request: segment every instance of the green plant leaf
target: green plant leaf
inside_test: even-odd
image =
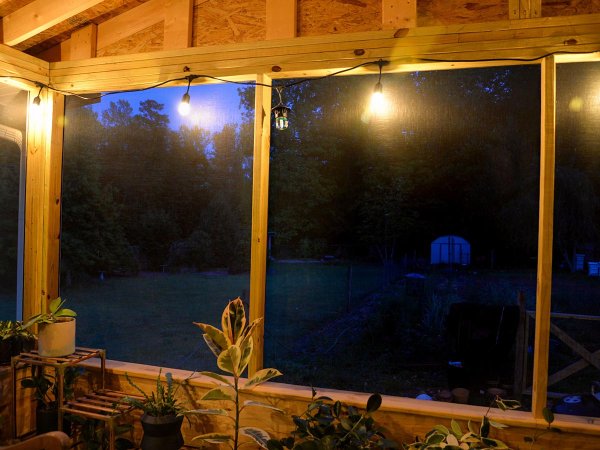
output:
[[[194,322],[194,324],[201,328],[204,333],[203,337],[205,341],[215,356],[217,357],[229,346],[224,334],[222,331],[211,325],[202,323]]]
[[[191,441],[197,440],[201,440],[209,443],[216,444],[221,444],[233,440],[231,436],[225,434],[215,433],[208,433],[203,435],[195,436]]]
[[[251,389],[256,386],[261,384],[275,377],[283,375],[282,373],[276,369],[270,368],[262,369],[256,372],[244,385],[244,389]]]
[[[225,400],[234,401],[235,397],[235,393],[232,388],[222,386],[212,389],[205,394],[200,400]]]
[[[456,420],[452,419],[451,421],[451,425],[452,433],[458,438],[462,436],[463,434],[463,432],[459,424]]]
[[[246,322],[245,312],[242,300],[239,297],[229,302],[222,315],[222,330],[230,346],[238,343],[238,340],[245,330]]]
[[[372,394],[367,401],[366,410],[368,413],[372,413],[379,409],[382,403],[382,399],[381,395],[376,393],[377,394]]]
[[[279,441],[275,439],[269,439],[267,443],[267,449],[270,450],[284,450],[284,445]]]
[[[484,438],[486,438],[489,434],[490,425],[489,424],[489,419],[485,416],[484,415],[480,428],[480,432],[479,434]]]
[[[252,401],[248,400],[243,402],[244,406],[253,407],[260,407],[270,409],[281,413],[285,412],[283,410],[272,405],[256,401]]]
[[[459,447],[460,444],[459,443],[457,437],[452,434],[450,434],[446,437],[446,441],[449,445]]]
[[[211,372],[207,371],[203,371],[198,373],[201,375],[206,376],[214,379],[221,382],[222,383],[227,385],[233,387],[233,384],[226,378],[221,375]]]
[[[63,308],[56,312],[55,316],[58,317],[76,317],[77,315],[77,313],[76,312],[72,310],[67,308]]]
[[[554,415],[552,411],[547,407],[544,407],[542,412],[544,420],[546,421],[548,425],[552,424],[554,421]]]
[[[237,371],[238,374],[242,374],[248,365],[252,354],[253,350],[254,343],[252,337],[248,337],[247,339],[243,339],[240,344],[239,349],[240,347],[240,360],[238,364]]]
[[[62,306],[62,305],[66,302],[61,299],[61,297],[57,297],[51,301],[48,307],[50,313],[53,314],[57,312]]]
[[[489,424],[493,427],[499,429],[503,429],[508,428],[508,426],[502,423],[491,420],[490,419]]]
[[[195,410],[190,410],[185,412],[185,415],[189,414],[194,415],[213,415],[228,416],[228,412],[226,410],[222,409],[193,409]]]
[[[469,420],[468,423],[468,428],[471,433],[476,434],[477,434],[478,431],[473,424],[472,421]]]
[[[221,353],[217,359],[217,364],[219,368],[225,372],[231,373],[235,376],[240,376],[238,369],[241,355],[240,350],[236,345],[232,345]]]
[[[450,434],[450,430],[446,427],[443,425],[435,425],[433,428],[433,430],[439,431],[441,433],[445,435],[446,435]]]
[[[267,448],[267,444],[270,438],[269,434],[263,430],[257,428],[251,427],[243,427],[239,429],[241,434],[249,437],[254,440],[257,444],[263,448]]]

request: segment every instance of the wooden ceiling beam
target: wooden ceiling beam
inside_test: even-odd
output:
[[[100,3],[105,0],[37,0],[5,16],[2,21],[3,29],[3,43],[10,46],[16,45],[43,31],[84,11]]]

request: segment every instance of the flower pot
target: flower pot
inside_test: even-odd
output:
[[[75,336],[76,320],[73,318],[63,318],[58,321],[51,323],[42,323],[39,325],[38,342],[38,352],[40,356],[49,357],[58,357],[70,355],[75,352]]]
[[[156,417],[145,414],[141,417],[141,422],[144,434],[142,439],[141,446],[141,450],[177,450],[181,448],[184,442],[181,430],[183,416],[177,416],[173,415]]]
[[[16,356],[25,351],[25,352],[29,351],[33,348],[35,344],[35,340],[22,337],[10,337],[0,341],[0,365],[6,365],[10,364],[12,356]]]

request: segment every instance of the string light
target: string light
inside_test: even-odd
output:
[[[375,84],[371,98],[370,107],[370,111],[372,115],[381,117],[387,114],[389,107],[388,103],[385,98],[383,94],[383,89],[381,81],[382,73],[382,66],[389,64],[389,61],[385,61],[381,59],[377,62],[379,69],[379,77],[377,83]]]
[[[45,86],[43,84],[37,83],[35,84],[39,87],[39,91],[36,97],[35,96],[32,102],[32,105],[36,107],[40,107],[41,103],[41,99],[40,96],[42,91]]]
[[[191,99],[189,93],[191,82],[194,78],[191,75],[187,77],[188,82],[187,89],[182,98],[179,104],[178,109],[179,114],[183,116],[187,116],[189,113],[191,109],[190,101]]]
[[[291,109],[283,104],[282,96],[281,94],[284,87],[280,86],[275,88],[278,94],[279,98],[279,102],[272,110],[274,116],[276,129],[281,130],[287,129],[289,125],[288,115]]]

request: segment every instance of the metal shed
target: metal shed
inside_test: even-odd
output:
[[[431,244],[431,265],[446,264],[470,265],[471,248],[470,243],[461,237],[452,235],[438,237]]]

